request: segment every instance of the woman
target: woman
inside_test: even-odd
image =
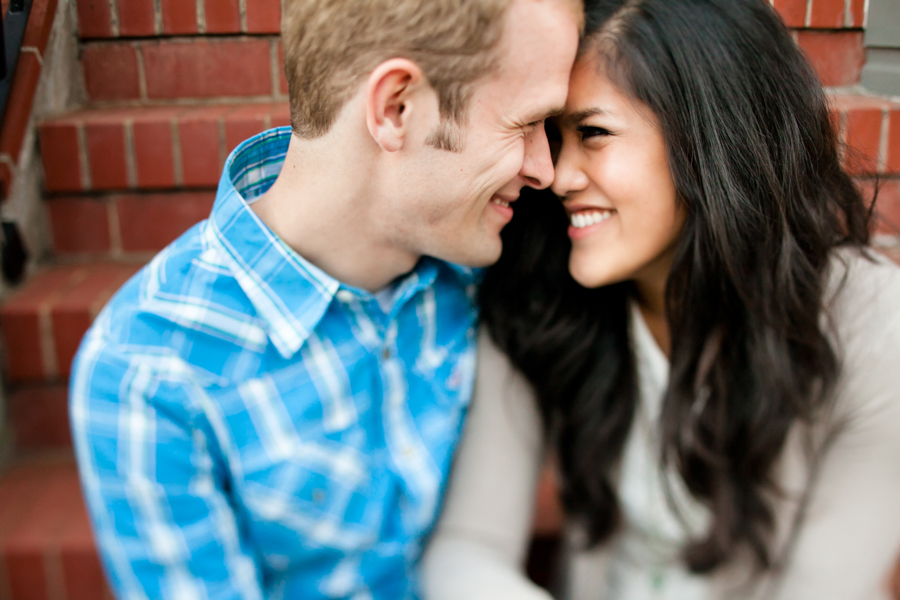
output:
[[[428,599],[547,598],[520,574],[544,438],[556,458],[570,528],[563,595],[576,600],[740,598],[841,600],[887,598],[891,564],[900,548],[900,269],[867,252],[869,212],[841,164],[822,89],[775,13],[765,0],[606,0],[587,4],[587,35],[572,74],[553,189],[563,202],[536,193],[519,201],[504,240],[504,258],[488,272],[481,292],[485,325],[475,400],[442,517],[424,562],[424,586]]]

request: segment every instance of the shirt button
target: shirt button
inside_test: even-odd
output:
[[[389,360],[391,357],[391,351],[389,348],[385,347],[382,351],[382,358],[385,360]]]
[[[324,501],[326,495],[324,490],[319,489],[314,490],[312,495],[313,499],[316,503],[320,503]]]
[[[336,295],[337,299],[342,302],[347,303],[352,302],[355,298],[354,294],[347,290],[339,290]]]

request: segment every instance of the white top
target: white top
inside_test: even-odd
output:
[[[678,549],[689,531],[704,531],[708,514],[684,490],[678,477],[658,473],[654,428],[669,365],[636,310],[633,314],[641,407],[623,453],[618,488],[627,526],[610,542],[594,550],[572,549],[565,595],[571,600],[715,599],[818,600],[889,600],[888,576],[900,550],[900,269],[880,258],[873,264],[852,250],[835,254],[825,320],[834,328],[832,338],[843,365],[832,415],[814,427],[796,426],[790,434],[774,473],[786,495],[773,499],[778,534],[773,554],[779,568],[755,577],[749,552],[708,578],[690,575],[677,560]],[[426,600],[549,600],[549,595],[529,582],[521,570],[530,533],[536,484],[544,453],[540,420],[531,388],[487,338],[482,336],[475,396],[439,524],[423,561],[423,588]],[[675,503],[684,523],[670,511],[659,477],[672,477]]]

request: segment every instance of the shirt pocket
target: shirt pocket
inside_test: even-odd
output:
[[[292,553],[330,549],[345,553],[361,551],[377,542],[383,518],[384,507],[381,477],[372,471],[370,459],[354,447],[327,440],[302,442],[290,456],[253,472],[245,473],[238,496],[249,518],[254,536],[263,548],[269,547],[280,553]]]

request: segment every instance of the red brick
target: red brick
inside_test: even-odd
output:
[[[49,38],[57,7],[57,0],[36,0],[32,5],[31,12],[22,45],[26,47],[29,46],[36,48],[43,55]]]
[[[818,73],[823,85],[828,86],[847,86],[859,83],[861,71],[865,60],[865,50],[863,46],[863,33],[858,31],[799,31],[797,35],[799,44],[806,54]]]
[[[848,150],[845,156],[848,168],[852,173],[872,173],[877,172],[881,137],[881,128],[883,117],[881,108],[860,108],[847,110],[846,133],[846,142]]]
[[[108,0],[77,0],[77,5],[80,37],[87,38],[103,38],[112,36],[111,16],[109,4]]]
[[[265,33],[276,34],[280,33],[281,21],[281,6],[279,0],[253,0],[247,3],[246,11],[247,17],[247,30],[251,33]]]
[[[68,288],[55,304],[51,312],[52,324],[57,364],[60,376],[67,377],[70,371],[71,364],[82,338],[96,316],[108,300],[138,268],[134,265],[98,264],[85,269],[84,276]]]
[[[813,0],[811,14],[810,27],[815,28],[822,28],[829,29],[840,28],[844,26],[844,20],[845,0]]]
[[[792,27],[804,27],[807,8],[807,0],[774,0],[774,6],[781,16],[787,26]]]
[[[171,35],[182,34],[192,34],[198,32],[196,9],[196,3],[191,1],[179,0],[161,0],[161,7],[162,11],[163,33]]]
[[[39,315],[35,312],[30,314],[4,315],[1,320],[7,351],[7,365],[10,379],[14,381],[36,380],[46,376],[41,347],[41,337]]]
[[[8,574],[10,591],[14,600],[49,600],[46,588],[46,578],[43,565],[43,557],[39,550],[21,551],[6,556],[6,569]]]
[[[850,0],[851,4],[850,10],[851,22],[849,26],[857,28],[863,27],[865,23],[865,12],[866,0]]]
[[[138,99],[140,95],[136,48],[128,43],[103,43],[101,44],[87,44],[82,47],[82,61],[87,91],[91,100],[104,101]]]
[[[7,499],[15,497],[19,502],[4,502],[0,510],[0,518],[8,524],[0,534],[0,546],[8,575],[13,599],[54,599],[58,596],[50,592],[64,582],[49,581],[47,564],[60,556],[65,567],[65,548],[62,543],[77,520],[86,521],[75,465],[71,463],[47,463],[30,463],[7,472],[0,483],[0,497]],[[66,597],[70,600],[78,599],[67,592]],[[88,600],[82,596],[77,600]]]
[[[88,159],[91,171],[91,177],[93,189],[104,190],[128,188],[128,178],[126,160],[126,151],[124,127],[121,123],[111,122],[107,123],[96,122],[84,124],[87,143]]]
[[[900,179],[887,179],[879,182],[879,189],[876,204],[876,213],[877,217],[876,232],[883,234],[900,235]]]
[[[534,536],[547,536],[561,533],[565,518],[559,494],[559,482],[552,463],[548,461],[542,469],[538,487],[535,505],[535,512],[532,529]]]
[[[225,117],[225,131],[226,151],[229,153],[243,141],[267,129],[270,123],[269,116],[273,109],[273,105],[265,104],[250,105],[239,108]]]
[[[58,254],[107,253],[110,249],[110,240],[107,201],[86,196],[82,198],[60,198],[49,200],[46,204],[49,214],[54,250]]]
[[[69,282],[71,273],[65,269],[56,268],[47,270],[32,277],[6,301],[0,310],[0,324],[5,343],[9,380],[15,382],[38,379],[54,375],[46,371],[42,355],[41,314],[47,314]]]
[[[153,99],[229,97],[271,96],[271,72],[268,39],[213,39],[201,38],[185,42],[148,43],[142,48],[144,59],[148,96]]]
[[[278,61],[277,65],[279,76],[279,89],[282,94],[289,94],[289,89],[285,73],[284,66],[283,45],[280,39],[277,46],[277,53]]]
[[[171,123],[164,115],[153,115],[164,118],[144,121],[135,121],[133,126],[135,157],[138,188],[169,188],[175,186],[175,178],[173,158],[173,145]]]
[[[238,0],[205,0],[206,33],[236,33],[241,31],[240,12]],[[261,0],[251,0],[248,4],[255,2],[259,2]]]
[[[202,107],[183,114],[179,122],[179,133],[181,148],[183,180],[186,187],[204,187],[215,186],[220,178],[223,165],[221,156],[219,123],[226,111],[223,107]]]
[[[45,184],[48,190],[57,192],[66,191],[77,191],[82,189],[81,171],[78,146],[78,134],[76,124],[69,122],[51,122],[40,125],[39,132],[42,158],[45,174]]]
[[[145,252],[158,251],[173,241],[193,225],[209,216],[216,195],[212,192],[183,192],[171,194],[126,195],[118,198],[117,204],[123,247],[125,252]]]
[[[890,112],[889,119],[888,142],[886,168],[887,171],[893,173],[900,173],[900,108],[895,108]]]
[[[155,34],[155,13],[153,0],[127,0],[118,2],[119,24],[120,34],[123,36],[150,36]]]
[[[67,399],[67,385],[51,385],[49,386],[34,386],[14,391],[8,397],[9,415],[14,433],[17,450],[21,452],[71,447],[71,438],[68,415]]]
[[[0,201],[4,201],[12,186],[13,174],[8,164],[4,162],[0,162]]]
[[[289,105],[286,103],[282,103],[276,107],[271,116],[271,127],[291,126]]]
[[[113,597],[107,586],[106,581],[96,549],[91,545],[85,547],[69,548],[63,547],[62,556],[63,573],[68,600],[97,600]]]
[[[22,52],[18,62],[7,106],[0,137],[0,153],[8,154],[17,162],[28,124],[35,93],[41,73],[41,66],[37,56],[30,52]]]

